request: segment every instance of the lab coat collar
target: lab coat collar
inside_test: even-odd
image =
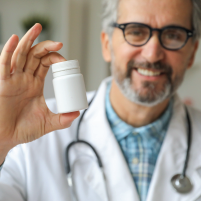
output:
[[[200,188],[201,190],[201,178],[198,174],[197,170],[201,167],[201,158],[200,154],[195,154],[196,150],[193,146],[200,147],[195,145],[192,146],[190,154],[189,165],[187,170],[187,174],[193,183],[194,187],[191,193],[184,195],[177,193],[171,185],[170,181],[173,175],[176,174],[181,173],[183,168],[186,155],[187,144],[186,121],[184,106],[176,94],[174,98],[175,99],[173,108],[173,112],[169,127],[160,152],[158,158],[148,194],[147,201],[167,201],[171,200],[194,201],[197,197],[201,195]],[[94,146],[99,154],[103,163],[104,170],[106,177],[106,181],[109,192],[110,201],[120,201],[124,200],[129,201],[139,201],[139,197],[132,177],[124,157],[118,143],[117,142],[107,120],[105,109],[105,95],[107,84],[112,78],[106,78],[101,85],[92,104],[84,117],[80,132],[80,138],[86,140]],[[199,136],[199,140],[196,135],[197,143],[194,137],[193,138],[192,144],[196,144],[201,142],[201,136]],[[94,175],[92,171],[90,175]],[[195,121],[192,118],[192,123]]]

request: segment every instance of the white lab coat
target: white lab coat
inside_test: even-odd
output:
[[[5,164],[1,172],[0,183],[0,201],[70,201],[70,191],[67,184],[65,166],[66,166],[65,155],[65,150],[67,146],[75,137],[76,125],[78,121],[76,120],[70,128],[62,130],[55,131],[31,143],[20,145],[11,150],[6,159]],[[160,152],[158,158],[148,194],[147,201],[201,201],[201,113],[189,108],[193,130],[192,143],[188,168],[187,173],[193,185],[193,190],[188,194],[183,195],[176,192],[170,182],[172,176],[182,171],[186,154],[187,144],[186,117],[183,105],[177,96],[175,96],[174,111],[165,139]],[[139,199],[134,182],[119,146],[111,130],[106,117],[105,110],[105,99],[106,83],[111,79],[106,79],[102,83],[92,104],[86,114],[81,125],[80,132],[80,138],[92,144],[96,149],[102,160],[106,177],[106,183],[110,201],[139,201]],[[75,189],[81,201],[106,201],[106,194],[103,177],[98,167],[93,153],[90,148],[83,145],[76,145],[70,152],[70,158],[73,169],[74,181],[76,185]],[[47,103],[51,111],[56,112],[56,107],[55,100],[49,100]],[[89,99],[93,96],[89,93]]]

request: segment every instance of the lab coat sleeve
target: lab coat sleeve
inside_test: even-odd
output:
[[[4,163],[1,171],[0,182],[0,201],[25,201],[27,196],[26,195],[26,179],[25,162],[23,154],[22,147],[24,145],[17,145],[19,146],[13,148],[8,154]]]
[[[26,151],[25,144],[21,145],[19,145],[13,148],[8,154],[3,165],[0,168],[0,201],[26,201],[27,199],[27,193],[26,189],[27,185],[26,183],[27,179],[26,172],[27,165],[25,161],[25,155]],[[47,105],[52,112],[57,113],[56,105],[55,103],[55,99],[50,99],[46,100]]]

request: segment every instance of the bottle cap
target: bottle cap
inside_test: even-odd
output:
[[[70,60],[68,61],[67,61],[56,63],[52,65],[52,72],[55,73],[61,71],[75,69],[80,69],[79,62],[76,60]]]
[[[70,61],[61,62],[53,64],[52,67],[53,76],[54,78],[62,76],[67,75],[73,74],[80,73],[80,69],[79,62],[76,60],[68,60]]]

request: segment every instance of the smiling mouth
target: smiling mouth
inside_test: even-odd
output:
[[[134,68],[134,70],[135,70],[140,74],[146,76],[152,77],[156,76],[160,76],[160,75],[164,74],[164,72],[156,71],[154,71],[146,69],[138,68]]]

